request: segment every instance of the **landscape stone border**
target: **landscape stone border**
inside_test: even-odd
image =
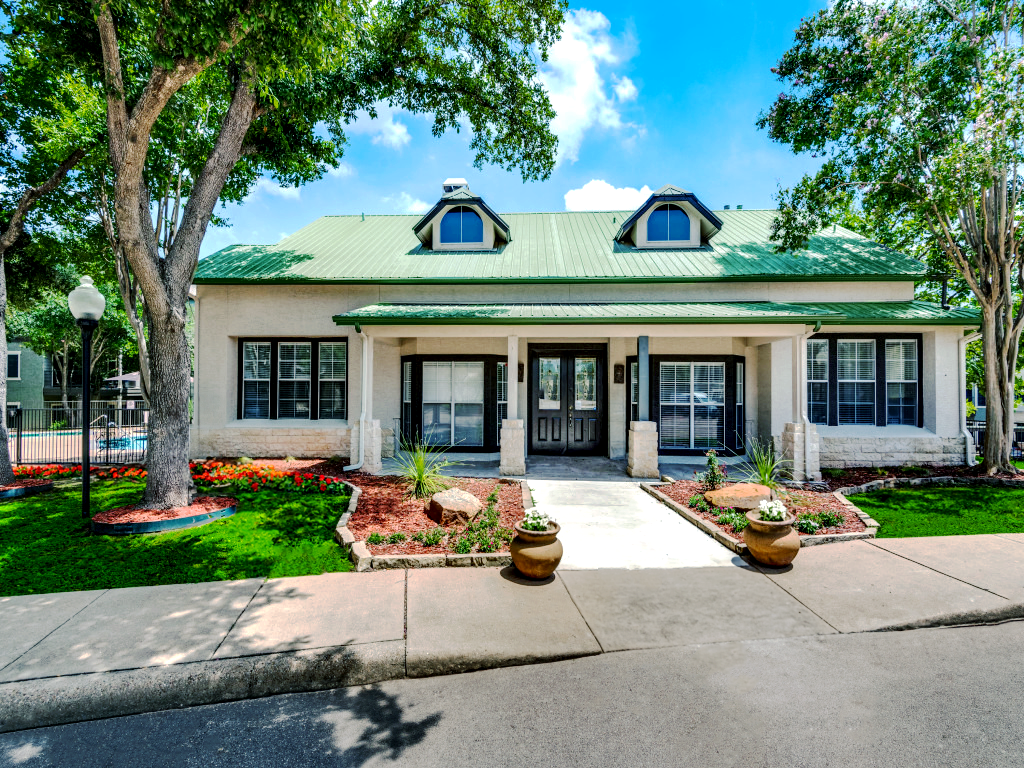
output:
[[[655,485],[641,482],[640,487],[649,494],[725,546],[740,555],[747,555],[748,549],[744,541],[726,533],[713,523],[695,514],[688,508],[660,492]],[[839,490],[832,494],[843,504],[854,511],[867,528],[863,531],[828,534],[817,534],[800,537],[801,546],[805,547],[837,542],[875,538],[880,524],[853,504]]]
[[[372,555],[365,541],[357,540],[347,526],[351,516],[356,510],[361,489],[347,481],[342,481],[351,490],[351,496],[346,510],[339,519],[335,529],[335,539],[349,554],[356,572],[363,572],[379,570],[442,567],[504,567],[512,564],[511,554],[507,553],[432,554],[412,555],[407,554],[391,555]],[[522,493],[524,510],[532,507],[532,497],[526,481],[519,481]]]
[[[1018,488],[1024,488],[1024,480],[994,477],[926,476],[911,478],[887,478],[869,482],[861,485],[844,487],[837,490],[836,494],[854,495],[870,492],[886,488],[892,488],[900,486],[948,485],[987,485]]]

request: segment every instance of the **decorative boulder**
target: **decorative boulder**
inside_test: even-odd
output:
[[[704,494],[706,500],[715,507],[724,508],[733,508],[743,511],[758,509],[761,501],[770,501],[773,497],[772,490],[763,485],[752,483],[736,483]]]
[[[468,523],[474,520],[482,509],[482,504],[475,496],[463,490],[456,488],[452,488],[433,494],[427,506],[427,516],[436,523],[442,526],[447,526],[459,523]]]

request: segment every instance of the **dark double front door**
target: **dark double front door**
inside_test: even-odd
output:
[[[529,396],[530,406],[530,454],[583,455],[603,453],[605,449],[606,415],[606,350],[602,347],[559,348],[530,345],[530,366]]]

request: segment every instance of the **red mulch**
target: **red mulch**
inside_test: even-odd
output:
[[[448,554],[453,553],[444,540],[437,546],[426,546],[411,539],[412,534],[422,530],[431,530],[438,526],[426,514],[424,500],[407,496],[405,482],[398,477],[378,476],[355,473],[344,477],[362,490],[356,511],[349,520],[348,527],[357,540],[364,541],[374,531],[386,537],[391,533],[402,532],[407,536],[406,541],[394,544],[367,545],[372,554],[392,555],[403,554]],[[506,482],[495,479],[451,478],[452,485],[475,495],[486,508],[487,498],[498,484],[500,488],[497,505],[500,527],[510,528],[523,517],[522,491],[518,481]],[[458,534],[463,526],[451,526],[445,529],[448,534]],[[505,543],[497,552],[507,552],[509,547]],[[453,542],[457,535],[450,537]]]
[[[841,513],[845,521],[842,525],[831,528],[821,528],[812,535],[844,533],[864,531],[866,527],[854,511],[842,503],[831,493],[787,489],[781,492],[782,500],[794,515],[831,511]],[[686,507],[694,514],[710,522],[732,537],[742,540],[742,533],[737,533],[731,525],[719,524],[716,520],[718,512],[702,512],[689,506],[689,499],[694,495],[700,493],[700,484],[694,481],[681,480],[669,485],[657,486],[657,490]],[[798,532],[800,536],[810,535]]]
[[[948,466],[930,466],[908,471],[906,467],[858,467],[842,469],[838,478],[826,475],[830,470],[823,471],[823,481],[832,491],[843,487],[863,485],[870,482],[894,478],[941,477],[984,477],[980,465],[970,467],[963,465],[950,465]],[[1022,475],[1012,475],[1004,473],[994,476],[1006,479],[1024,479]]]
[[[135,523],[174,519],[210,513],[221,510],[236,503],[236,499],[229,497],[198,496],[191,505],[169,509],[160,510],[144,509],[134,505],[125,506],[101,512],[93,516],[94,521],[105,523]]]
[[[52,478],[31,478],[28,477],[16,479],[13,483],[0,487],[0,491],[4,491],[19,488],[34,487],[52,484]]]

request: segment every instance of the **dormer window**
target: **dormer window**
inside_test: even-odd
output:
[[[483,222],[480,216],[471,208],[466,206],[459,206],[448,211],[442,218],[440,225],[440,242],[444,244],[479,244],[483,242]]]
[[[673,204],[666,204],[658,207],[650,215],[647,222],[647,240],[652,242],[671,241],[688,241],[690,237],[690,218],[680,206]]]

